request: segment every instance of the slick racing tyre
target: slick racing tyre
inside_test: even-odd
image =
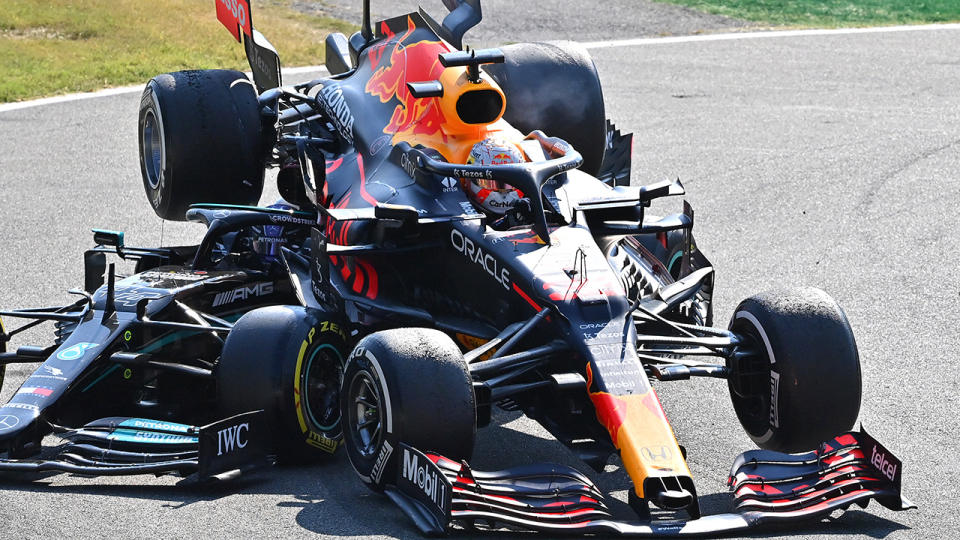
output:
[[[858,415],[861,398],[861,372],[856,343],[845,314],[831,297],[819,289],[802,288],[768,292],[746,299],[737,307],[730,324],[730,330],[745,341],[738,349],[750,354],[741,357],[733,356],[728,362],[731,372],[728,382],[735,411],[746,432],[760,448],[785,452],[799,452],[815,449],[818,445],[852,428]]]
[[[524,134],[540,129],[550,136],[560,138],[571,144],[583,156],[584,162],[579,169],[594,176],[599,172],[606,147],[606,121],[602,90],[596,68],[587,50],[575,42],[552,42],[548,43],[519,43],[501,47],[505,57],[505,63],[486,65],[482,68],[500,85],[506,98],[506,108],[503,118]]]
[[[341,396],[341,414],[344,425],[344,445],[352,465],[367,486],[377,491],[381,490],[396,477],[398,445],[402,442],[424,451],[433,451],[457,461],[470,458],[473,450],[476,428],[476,409],[471,377],[459,348],[445,333],[429,329],[406,328],[377,332],[366,337],[357,344],[347,364]]]
[[[346,329],[339,318],[321,311],[290,306],[271,306],[250,311],[238,320],[226,338],[217,372],[218,399],[224,416],[263,409],[272,428],[272,439],[279,457],[285,462],[305,462],[315,460],[334,453],[342,440],[339,399],[344,364],[348,353]]]
[[[265,167],[264,154],[265,150],[257,95],[251,82],[241,72],[226,70],[192,70],[159,75],[149,81],[142,95],[139,114],[139,147],[141,171],[145,192],[156,214],[164,219],[184,221],[188,206],[200,202],[248,205],[257,204],[262,191]]]
[[[664,266],[670,275],[675,279],[679,278],[682,265],[683,243],[684,234],[682,230],[672,230],[665,233],[666,239],[665,246],[657,234],[649,234],[639,235],[636,237]]]

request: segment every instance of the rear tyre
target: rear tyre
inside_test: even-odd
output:
[[[503,117],[514,127],[524,133],[540,129],[550,136],[561,138],[572,145],[585,158],[580,170],[595,176],[600,170],[606,146],[606,119],[601,84],[593,61],[585,48],[575,42],[552,42],[548,43],[519,43],[501,47],[505,57],[505,63],[488,65],[483,68],[500,86],[506,97],[506,109]]]
[[[858,415],[861,398],[861,372],[856,344],[847,318],[837,303],[823,291],[812,287],[769,292],[749,298],[740,303],[730,323],[730,329],[745,341],[741,348],[755,353],[740,359],[733,358],[728,362],[732,372],[728,380],[735,411],[746,432],[761,448],[785,452],[799,452],[814,449],[818,444],[852,428]]]
[[[218,397],[224,416],[263,409],[271,426],[272,441],[280,458],[287,462],[308,462],[333,454],[342,440],[339,399],[344,364],[349,350],[346,344],[346,329],[338,317],[322,311],[289,306],[272,306],[251,311],[239,319],[226,339],[217,371]]]
[[[188,206],[199,202],[250,205],[258,203],[262,191],[265,167],[264,154],[264,140],[256,91],[243,73],[227,70],[193,70],[158,75],[149,81],[142,95],[139,116],[139,142],[141,170],[144,188],[153,209],[163,219],[183,221]]]
[[[406,328],[379,332],[369,335],[358,343],[347,364],[341,396],[341,414],[344,424],[344,445],[352,465],[365,484],[378,492],[396,476],[397,446],[402,442],[424,451],[432,451],[458,461],[470,458],[473,450],[476,428],[476,408],[471,376],[459,348],[446,334],[433,329]]]

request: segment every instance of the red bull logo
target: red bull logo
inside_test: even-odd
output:
[[[619,450],[626,470],[632,478],[637,494],[643,497],[643,483],[646,478],[659,475],[678,476],[689,476],[689,471],[678,447],[672,429],[667,421],[662,408],[653,390],[648,384],[638,392],[616,396],[606,392],[592,390],[594,381],[593,366],[588,363],[586,370],[589,397],[594,405],[598,421],[607,429],[615,446]]]
[[[607,429],[615,446],[619,447],[618,440],[618,436],[620,429],[625,423],[627,416],[627,403],[623,400],[606,392],[591,392],[589,394],[591,400],[595,406],[598,419],[603,426]],[[587,371],[587,388],[590,389],[593,385],[593,379],[592,366],[588,364],[586,369]]]
[[[379,98],[382,103],[387,103],[394,99],[398,101],[390,120],[383,132],[394,136],[393,143],[419,136],[430,136],[442,133],[441,129],[446,120],[442,112],[437,98],[414,99],[405,83],[437,80],[444,69],[439,60],[439,54],[451,51],[448,46],[438,41],[422,41],[409,44],[403,42],[417,29],[412,19],[408,18],[408,30],[404,34],[375,47],[369,53],[371,60],[378,59],[378,67],[369,79],[365,87],[366,92]]]

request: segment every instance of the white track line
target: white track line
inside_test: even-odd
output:
[[[941,24],[852,28],[824,29],[790,30],[706,34],[685,36],[647,38],[641,38],[607,41],[581,42],[588,49],[598,49],[618,47],[680,43],[720,41],[792,37],[884,33],[948,30],[960,29],[960,23],[947,23]]]
[[[960,29],[960,23],[939,24],[828,29],[820,29],[722,33],[686,36],[643,38],[588,42],[580,42],[588,49],[599,49],[621,47],[667,44],[773,38],[880,33],[950,30]],[[106,89],[92,92],[70,94],[19,102],[0,104],[0,113],[52,104],[139,92],[143,90],[143,85],[138,85]],[[306,66],[283,69],[283,73],[291,75],[313,72],[326,72],[325,66]]]
[[[76,93],[19,102],[0,104],[0,113],[46,105],[104,97],[131,93],[142,92],[146,83],[143,84],[112,88],[92,92]],[[313,72],[328,73],[325,66],[306,66],[305,67],[283,68],[283,75],[294,75]]]

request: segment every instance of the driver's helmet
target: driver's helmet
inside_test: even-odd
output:
[[[522,192],[500,181],[485,179],[461,178],[461,182],[469,197],[486,211],[497,214],[504,214],[511,210],[523,196]],[[525,162],[524,157],[518,146],[504,140],[491,137],[476,143],[472,148],[467,161],[467,165],[489,165],[493,166]]]
[[[272,262],[278,260],[280,252],[280,248],[284,243],[284,227],[281,225],[264,225],[259,227],[255,227],[253,238],[253,248],[255,252],[262,256],[265,261]],[[268,206],[269,209],[276,209],[288,211],[296,209],[281,199],[280,201]]]

